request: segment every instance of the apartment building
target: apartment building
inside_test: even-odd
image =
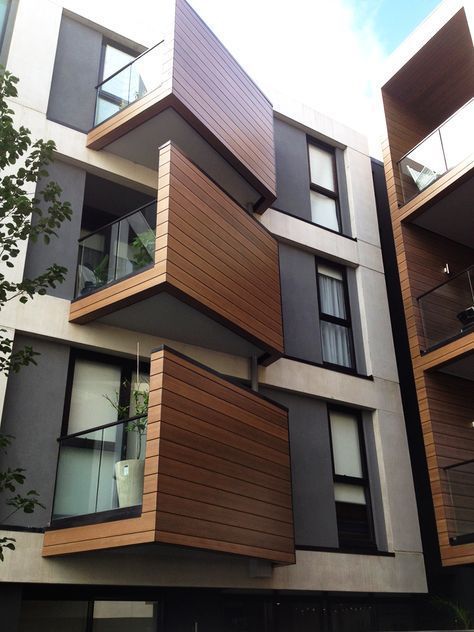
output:
[[[412,388],[412,371],[417,400],[405,408],[413,455],[419,501],[424,508],[420,515],[426,542],[425,547],[433,586],[443,586],[472,606],[472,566],[474,559],[474,217],[472,209],[472,195],[474,188],[474,55],[473,44],[474,12],[472,2],[443,2],[403,44],[393,57],[382,90],[387,130],[387,138],[384,147],[385,172],[395,248],[392,262],[398,269],[403,306],[398,316],[405,318],[411,367],[401,370],[400,375],[406,393]],[[388,291],[396,295],[398,279],[393,278]],[[418,429],[424,450],[417,452]],[[397,343],[397,350],[403,353],[403,335]],[[434,543],[430,542],[432,526],[434,530]]]
[[[10,303],[0,317],[18,347],[30,343],[39,354],[37,367],[26,367],[3,384],[1,430],[17,438],[0,465],[23,465],[46,508],[28,516],[16,514],[1,529],[18,542],[0,567],[0,611],[9,631],[75,630],[262,631],[415,629],[418,599],[426,593],[425,571],[383,270],[370,158],[366,138],[321,114],[289,102],[274,107],[184,0],[163,3],[163,19],[157,27],[156,45],[149,49],[63,8],[58,0],[4,2],[2,59],[20,80],[14,113],[36,136],[56,140],[56,160],[49,170],[74,208],[73,217],[49,246],[29,243],[14,274],[17,279],[36,274],[54,261],[68,267],[66,282],[26,305]]]

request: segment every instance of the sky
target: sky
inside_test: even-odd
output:
[[[383,121],[380,103],[378,82],[387,57],[402,41],[438,4],[440,0],[188,0],[199,14],[274,104],[288,96],[367,135],[372,156],[380,157],[380,141],[383,134]],[[67,7],[128,37],[147,45],[156,43],[156,26],[159,22],[161,0],[90,0],[64,0]]]

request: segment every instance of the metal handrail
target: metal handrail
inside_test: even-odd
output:
[[[449,283],[474,269],[474,263],[472,265],[460,272],[450,277],[450,278],[418,296],[416,300],[418,301],[432,292]]]
[[[110,222],[95,230],[89,233],[83,237],[78,240],[79,244],[93,235],[97,234],[108,228],[113,225],[118,223],[123,220],[131,216],[156,203],[158,199],[155,199],[143,205]]]
[[[96,431],[105,429],[122,424],[129,423],[138,419],[144,418],[148,417],[146,413],[141,415],[137,415],[123,420],[118,420],[104,425],[98,426],[85,430],[74,433],[67,435],[60,436],[57,440],[59,442],[78,437],[82,435],[91,433]]]
[[[130,66],[145,55],[156,48],[164,42],[164,38],[161,41],[149,48],[126,64],[122,67],[95,86],[95,89],[98,90],[102,85],[110,80],[114,77],[119,74],[129,66]]]
[[[474,98],[472,98],[464,104],[449,117],[444,121],[436,128],[425,137],[416,145],[411,148],[408,152],[397,161],[397,166],[416,149],[420,146],[429,138],[439,131],[443,127],[461,111],[465,108],[472,102],[474,101]]]

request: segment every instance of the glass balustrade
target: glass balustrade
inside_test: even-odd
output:
[[[95,116],[95,126],[99,124],[150,92],[160,86],[162,79],[162,73],[163,61],[162,56],[163,50],[162,41],[101,82],[97,87],[97,96]]]
[[[472,266],[428,292],[418,297],[418,303],[423,329],[426,350],[464,333],[474,330],[474,266]]]
[[[449,491],[448,523],[450,527],[450,536],[453,541],[459,543],[470,541],[474,541],[474,458],[445,468]]]
[[[156,200],[86,236],[79,241],[79,259],[76,283],[76,299],[120,279],[143,270],[154,262],[155,246]]]
[[[59,456],[52,518],[53,522],[62,519],[93,514],[129,507],[135,507],[142,504],[147,416],[142,415],[69,435],[59,439]]]
[[[470,155],[473,151],[474,119],[474,99],[472,99],[408,153],[398,162],[404,201],[406,203]]]

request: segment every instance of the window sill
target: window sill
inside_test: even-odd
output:
[[[136,505],[138,506],[127,507],[94,513],[68,517],[60,519],[52,520],[50,526],[45,529],[48,531],[94,524],[98,524],[137,517],[141,516],[142,510],[142,505]]]
[[[368,375],[359,373],[354,369],[347,368],[342,366],[335,365],[327,363],[321,363],[300,358],[284,354],[282,357],[286,359],[321,368],[339,373],[343,373],[357,378],[373,381],[374,379],[373,375]]]
[[[382,551],[373,547],[361,548],[352,548],[340,547],[342,548],[328,547],[308,546],[302,545],[296,545],[295,550],[318,552],[335,553],[357,555],[363,555],[385,557],[395,557],[395,553],[387,551]]]
[[[357,242],[357,238],[315,223],[315,222],[301,217],[291,212],[282,210],[282,209],[272,205],[269,208],[278,212],[306,223],[310,225],[321,229],[343,238],[356,242]]]

